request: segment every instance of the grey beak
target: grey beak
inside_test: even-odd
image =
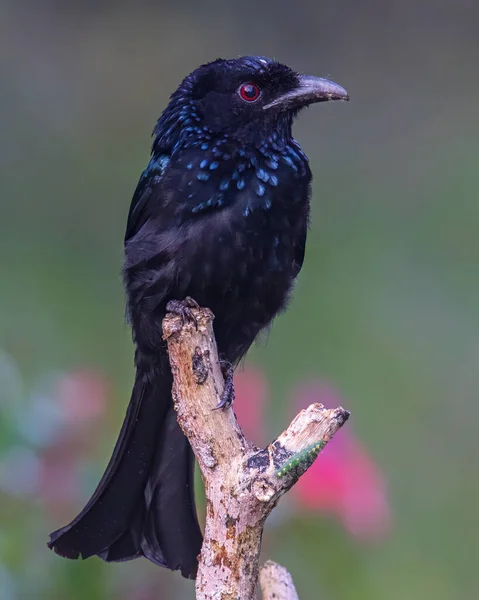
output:
[[[286,110],[296,108],[300,108],[312,103],[335,100],[349,100],[349,96],[346,90],[336,83],[326,79],[310,76],[298,76],[299,85],[294,89],[279,97],[263,107],[264,110],[276,107],[280,107]]]

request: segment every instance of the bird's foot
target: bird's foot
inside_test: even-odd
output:
[[[191,297],[187,296],[184,300],[170,300],[166,306],[166,310],[180,316],[182,320],[183,326],[187,320],[193,322],[197,330],[198,328],[198,323],[197,318],[191,309],[196,309],[200,308],[198,303]]]
[[[233,381],[234,371],[232,364],[228,361],[224,360],[220,360],[220,364],[224,379],[224,388],[221,397],[220,403],[216,406],[214,410],[220,409],[225,410],[229,409],[232,405],[234,401],[235,397],[235,393]]]

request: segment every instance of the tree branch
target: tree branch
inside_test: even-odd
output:
[[[163,334],[167,343],[174,380],[173,398],[179,424],[188,438],[198,461],[205,487],[207,508],[204,540],[200,556],[196,587],[197,600],[254,600],[259,572],[259,558],[264,522],[281,497],[312,464],[320,451],[350,416],[344,408],[326,409],[320,404],[313,404],[298,414],[286,430],[265,449],[259,449],[245,439],[232,410],[213,410],[219,403],[224,386],[224,382],[218,358],[212,323],[214,317],[208,309],[192,309],[197,322],[182,321],[182,317],[168,313],[163,322]]]
[[[284,567],[272,561],[267,561],[260,570],[259,577],[263,600],[299,600],[291,575]]]

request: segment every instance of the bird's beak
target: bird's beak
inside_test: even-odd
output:
[[[339,85],[327,79],[310,76],[298,76],[298,86],[294,89],[282,95],[263,107],[264,110],[279,106],[282,110],[286,110],[303,107],[312,103],[334,100],[349,100],[349,96],[346,90]]]

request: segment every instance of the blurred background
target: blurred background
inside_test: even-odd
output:
[[[479,465],[479,276],[479,115],[478,110],[479,4],[471,0],[363,0],[304,0],[295,4],[284,0],[99,2],[0,0],[0,595],[1,599],[191,599],[194,585],[143,560],[111,565],[94,558],[84,562],[63,561],[45,547],[49,532],[68,522],[84,506],[104,469],[120,427],[133,380],[133,349],[125,318],[121,279],[122,241],[131,195],[149,156],[150,131],[180,79],[204,61],[247,54],[269,55],[305,73],[331,77],[350,91],[351,103],[314,106],[298,118],[294,132],[309,156],[314,174],[313,217],[305,263],[290,311],[278,318],[267,343],[253,349],[237,381],[239,418],[255,442],[264,444],[285,427],[298,408],[316,400],[349,408],[353,417],[273,514],[265,531],[263,555],[289,567],[302,599],[325,600],[446,600],[478,597]]]

